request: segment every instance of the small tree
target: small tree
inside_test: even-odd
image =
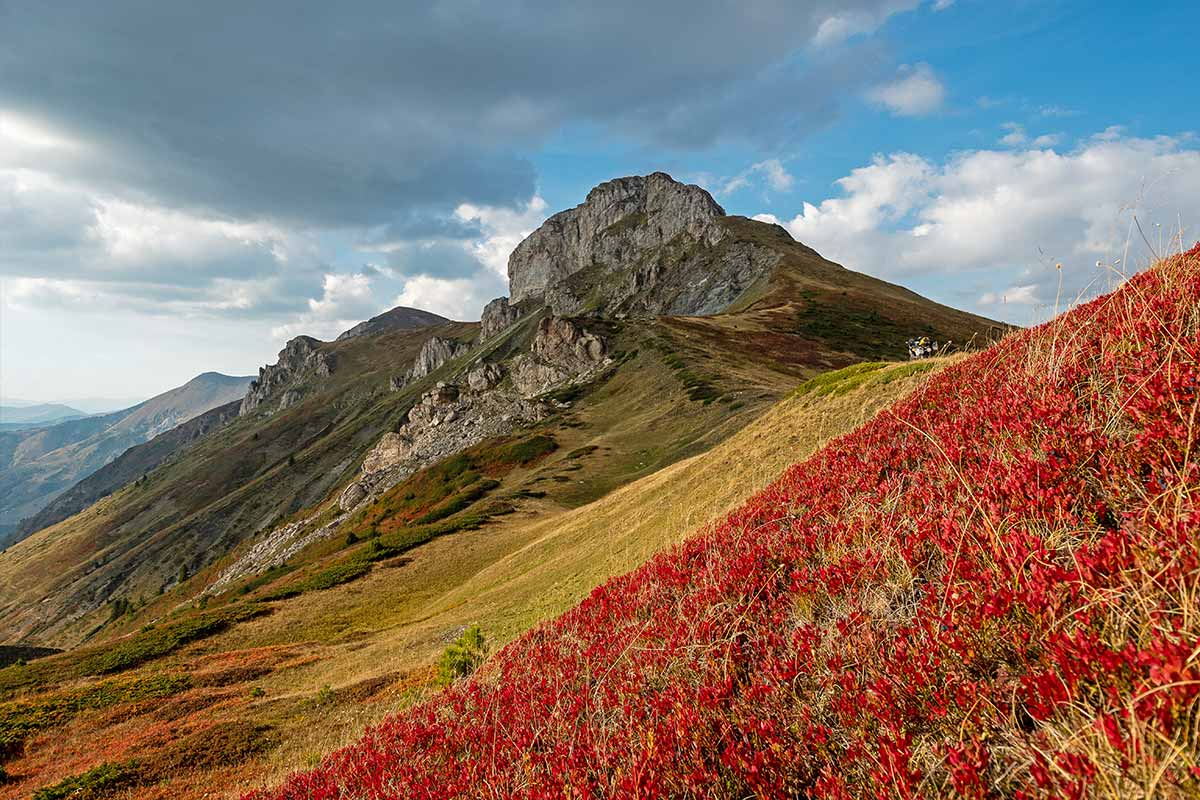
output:
[[[441,685],[446,685],[458,679],[472,674],[484,662],[486,651],[484,637],[478,625],[472,624],[447,648],[438,661],[438,678]]]

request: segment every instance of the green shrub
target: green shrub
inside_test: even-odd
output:
[[[505,461],[522,466],[529,465],[557,449],[558,445],[553,438],[547,435],[539,434],[517,442],[509,446],[504,456]]]
[[[103,674],[124,670],[169,653],[188,643],[217,633],[235,623],[268,612],[265,607],[254,605],[248,605],[240,608],[202,614],[189,619],[141,632],[130,638],[118,642],[85,656],[78,662],[77,673],[81,675]]]
[[[310,591],[323,590],[355,580],[369,572],[371,568],[370,563],[351,558],[327,567],[303,579],[276,589],[265,595],[263,599],[269,601],[285,599]],[[373,546],[378,542],[372,541]]]
[[[447,648],[439,659],[437,666],[439,682],[444,685],[471,674],[483,663],[486,653],[484,637],[478,625],[473,623]]]
[[[501,482],[491,479],[485,479],[470,486],[428,512],[414,520],[415,525],[424,525],[434,523],[464,510],[491,491],[499,486]]]
[[[74,800],[89,800],[106,796],[118,789],[136,782],[138,778],[137,766],[135,762],[116,763],[106,762],[82,774],[66,778],[57,784],[41,789],[34,793],[33,800],[60,800],[60,798],[70,798]]]

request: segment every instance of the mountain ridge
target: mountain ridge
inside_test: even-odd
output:
[[[595,438],[614,442],[606,470],[555,490],[575,504],[715,444],[804,377],[866,359],[904,356],[904,336],[919,332],[963,342],[997,324],[935,304],[907,290],[834,265],[778,227],[729,215],[703,190],[658,173],[601,183],[581,206],[555,215],[514,250],[508,269],[525,296],[490,303],[481,323],[456,323],[361,332],[326,343],[307,336],[294,337],[246,389],[237,418],[176,451],[137,486],[120,487],[76,522],[66,519],[38,533],[39,539],[105,543],[107,559],[59,575],[36,616],[0,596],[0,608],[14,615],[0,635],[18,635],[27,642],[70,645],[106,629],[104,605],[115,598],[162,597],[206,580],[251,542],[325,540],[413,473],[488,441],[539,429],[555,440],[574,441],[574,418],[591,413],[601,426]],[[612,413],[627,402],[605,391],[609,383],[644,398],[644,414]],[[563,264],[530,254],[546,252],[571,255]],[[653,446],[654,458],[638,457],[639,441]],[[597,260],[597,254],[621,259],[623,266]],[[107,493],[117,485],[98,479]]]
[[[130,447],[140,444],[242,394],[251,379],[206,371],[183,384],[122,411],[92,416],[27,431],[0,431],[0,522],[17,526],[17,536],[30,531],[21,521],[34,516],[60,493],[114,459]]]

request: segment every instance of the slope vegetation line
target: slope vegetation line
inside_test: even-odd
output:
[[[580,606],[505,648],[480,675],[366,733],[362,741],[259,798],[518,796],[919,797],[1195,797],[1200,791],[1198,704],[1200,697],[1200,496],[1200,425],[1200,246],[1133,279],[1122,289],[941,372],[913,396],[794,468],[718,526],[593,592]]]

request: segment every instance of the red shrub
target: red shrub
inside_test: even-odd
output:
[[[595,590],[579,607],[504,648],[477,677],[369,731],[360,742],[257,798],[566,797],[699,795],[728,797],[1111,796],[1200,794],[1197,747],[1200,682],[1200,531],[1197,376],[1200,359],[1200,250],[1133,278],[1124,288],[943,371],[907,400],[793,468],[720,525]]]

